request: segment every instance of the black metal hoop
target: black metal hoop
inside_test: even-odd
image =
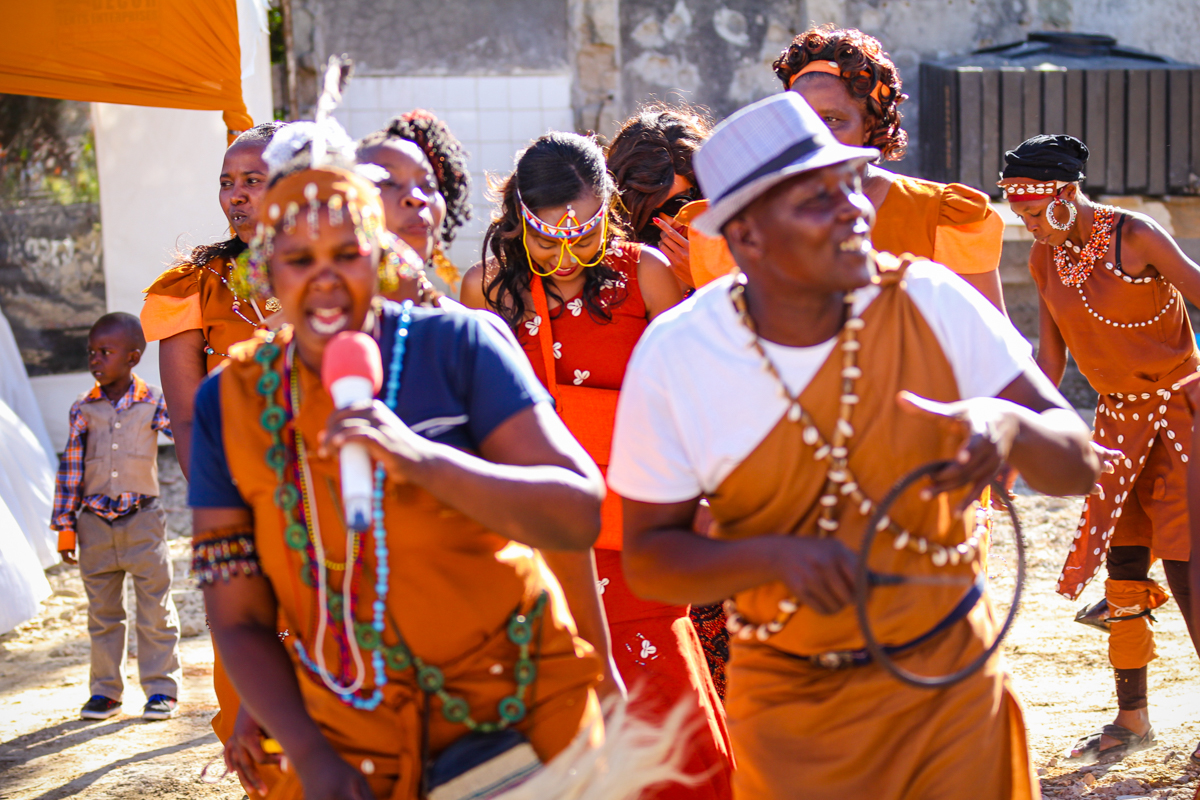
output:
[[[879,576],[869,569],[868,556],[879,532],[880,524],[898,498],[918,481],[951,465],[951,461],[940,461],[927,464],[912,471],[898,482],[878,505],[864,535],[859,557],[855,586],[855,609],[867,650],[875,661],[901,682],[915,687],[933,689],[944,688],[962,681],[983,667],[998,651],[1014,623],[1022,594],[1026,568],[1025,545],[1021,526],[1014,503],[1006,488],[998,480],[991,483],[993,498],[998,498],[1012,523],[1016,550],[1017,574],[1012,602],[1003,625],[994,642],[972,662],[951,674],[943,676],[924,676],[913,673],[899,666],[875,636],[867,614],[867,605],[872,587],[880,584]],[[903,581],[890,580],[886,582],[893,585]]]

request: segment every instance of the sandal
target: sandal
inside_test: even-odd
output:
[[[1082,738],[1076,743],[1067,759],[1071,761],[1088,760],[1119,760],[1132,753],[1150,748],[1156,743],[1155,730],[1151,727],[1143,737],[1126,728],[1115,724],[1104,725],[1100,731]],[[1118,740],[1118,744],[1103,750],[1099,749],[1102,735]],[[1197,759],[1197,754],[1193,753],[1193,759]]]

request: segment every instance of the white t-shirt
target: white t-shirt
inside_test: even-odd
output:
[[[638,343],[628,365],[619,401],[607,483],[623,497],[650,503],[675,503],[711,493],[758,445],[786,413],[788,402],[752,347],[753,336],[740,321],[727,292],[733,279],[727,275],[703,288],[685,302],[656,318]],[[993,397],[1033,365],[1030,345],[985,297],[947,268],[929,261],[911,264],[905,278],[908,293],[936,336],[952,368],[962,398]],[[765,348],[793,395],[801,393],[835,347],[837,336],[813,347],[791,347],[765,342]],[[880,294],[877,286],[859,291],[855,309],[860,313]]]

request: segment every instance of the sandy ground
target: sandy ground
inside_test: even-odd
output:
[[[211,784],[200,781],[200,770],[221,751],[208,723],[215,709],[211,683],[212,651],[204,626],[199,594],[187,573],[189,524],[183,500],[184,483],[169,449],[160,458],[175,568],[175,595],[183,623],[184,691],[179,715],[167,722],[143,722],[138,715],[145,698],[136,684],[136,658],[128,664],[124,714],[102,722],[80,721],[77,712],[88,695],[88,654],[85,601],[77,570],[59,566],[50,573],[55,592],[41,617],[0,638],[0,799],[49,800],[77,795],[88,798],[239,799],[243,793],[233,777]],[[1090,586],[1081,602],[1070,602],[1053,593],[1062,556],[1076,525],[1081,501],[1047,498],[1019,491],[1018,504],[1026,530],[1030,571],[1019,618],[1004,650],[1026,708],[1030,746],[1048,798],[1194,798],[1198,771],[1188,760],[1200,737],[1200,671],[1181,617],[1173,603],[1156,612],[1159,658],[1150,668],[1151,716],[1158,734],[1158,746],[1113,764],[1082,767],[1059,764],[1061,752],[1081,736],[1112,720],[1116,703],[1103,634],[1072,622],[1077,608],[1102,596],[1101,585]],[[1009,553],[998,538],[993,561],[1001,591],[1011,571]]]

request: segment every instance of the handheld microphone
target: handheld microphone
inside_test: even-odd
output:
[[[332,397],[336,408],[341,409],[356,403],[370,402],[381,388],[383,371],[378,344],[368,335],[361,332],[343,331],[332,338],[327,344],[322,363],[322,379],[325,387]],[[350,441],[342,446],[339,454],[342,498],[345,520],[348,528],[363,532],[371,525],[373,482],[371,458],[365,444]]]

